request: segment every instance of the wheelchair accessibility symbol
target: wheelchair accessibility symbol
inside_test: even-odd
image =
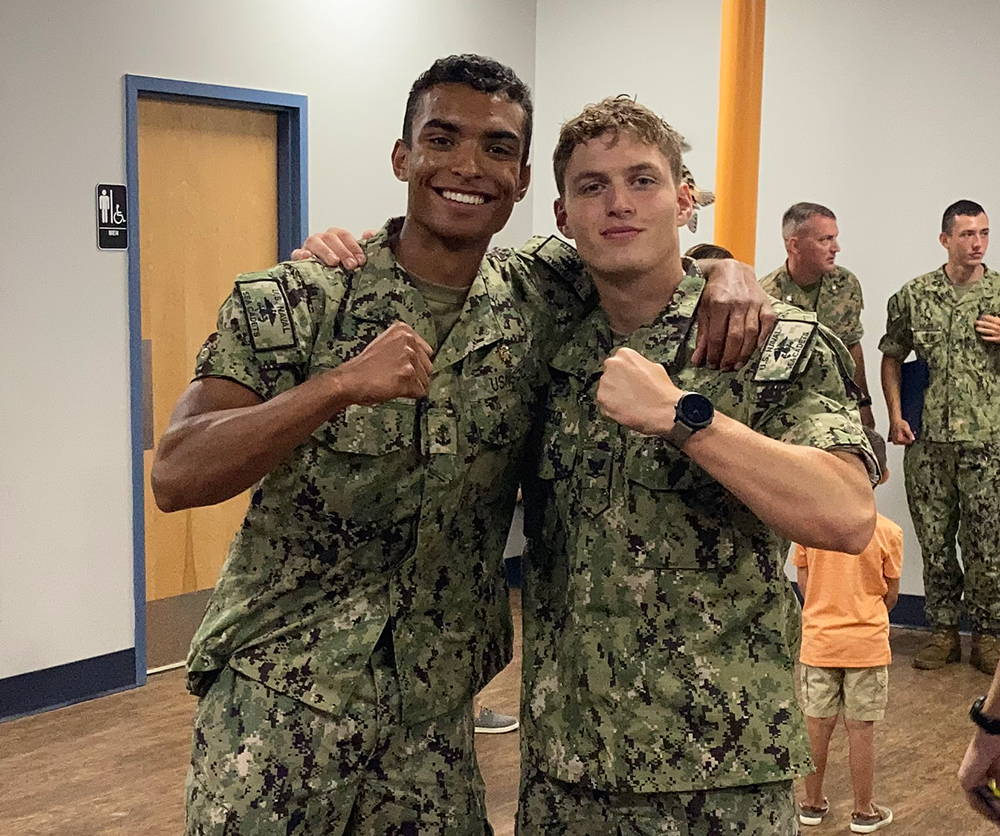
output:
[[[128,245],[127,196],[126,186],[118,184],[98,184],[96,191],[96,200],[98,235],[98,248],[103,249],[126,249]]]

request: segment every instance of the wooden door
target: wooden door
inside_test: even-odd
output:
[[[269,267],[277,261],[277,117],[273,112],[140,97],[138,143],[141,315],[147,381],[147,422],[152,421],[151,437],[157,445],[178,397],[191,380],[195,356],[202,342],[215,328],[218,307],[231,292],[237,273]],[[219,505],[166,514],[156,508],[148,481],[154,449],[144,452],[148,668],[154,668],[182,660],[248,502],[247,493]]]

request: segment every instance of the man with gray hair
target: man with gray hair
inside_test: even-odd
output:
[[[839,248],[836,216],[829,208],[815,203],[801,202],[791,206],[783,215],[782,231],[787,257],[786,263],[762,279],[761,284],[765,291],[781,301],[815,313],[819,322],[831,329],[847,347],[855,363],[854,381],[861,391],[861,416],[865,426],[875,428],[866,376],[863,350],[860,342],[864,332],[859,318],[863,307],[862,289],[856,275],[835,263]]]

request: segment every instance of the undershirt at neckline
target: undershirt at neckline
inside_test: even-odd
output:
[[[424,299],[432,316],[439,346],[442,344],[458,320],[471,286],[457,287],[430,282],[408,273],[409,277]]]

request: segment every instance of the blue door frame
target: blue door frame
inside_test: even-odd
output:
[[[134,590],[135,604],[135,686],[146,683],[146,581],[142,407],[141,304],[139,263],[138,108],[139,98],[152,98],[273,111],[277,114],[277,169],[278,225],[277,234],[279,258],[285,258],[305,238],[307,226],[307,100],[305,96],[252,89],[222,86],[125,74],[126,156],[126,180],[128,188],[128,216],[131,220],[128,248],[128,281],[133,517]]]

